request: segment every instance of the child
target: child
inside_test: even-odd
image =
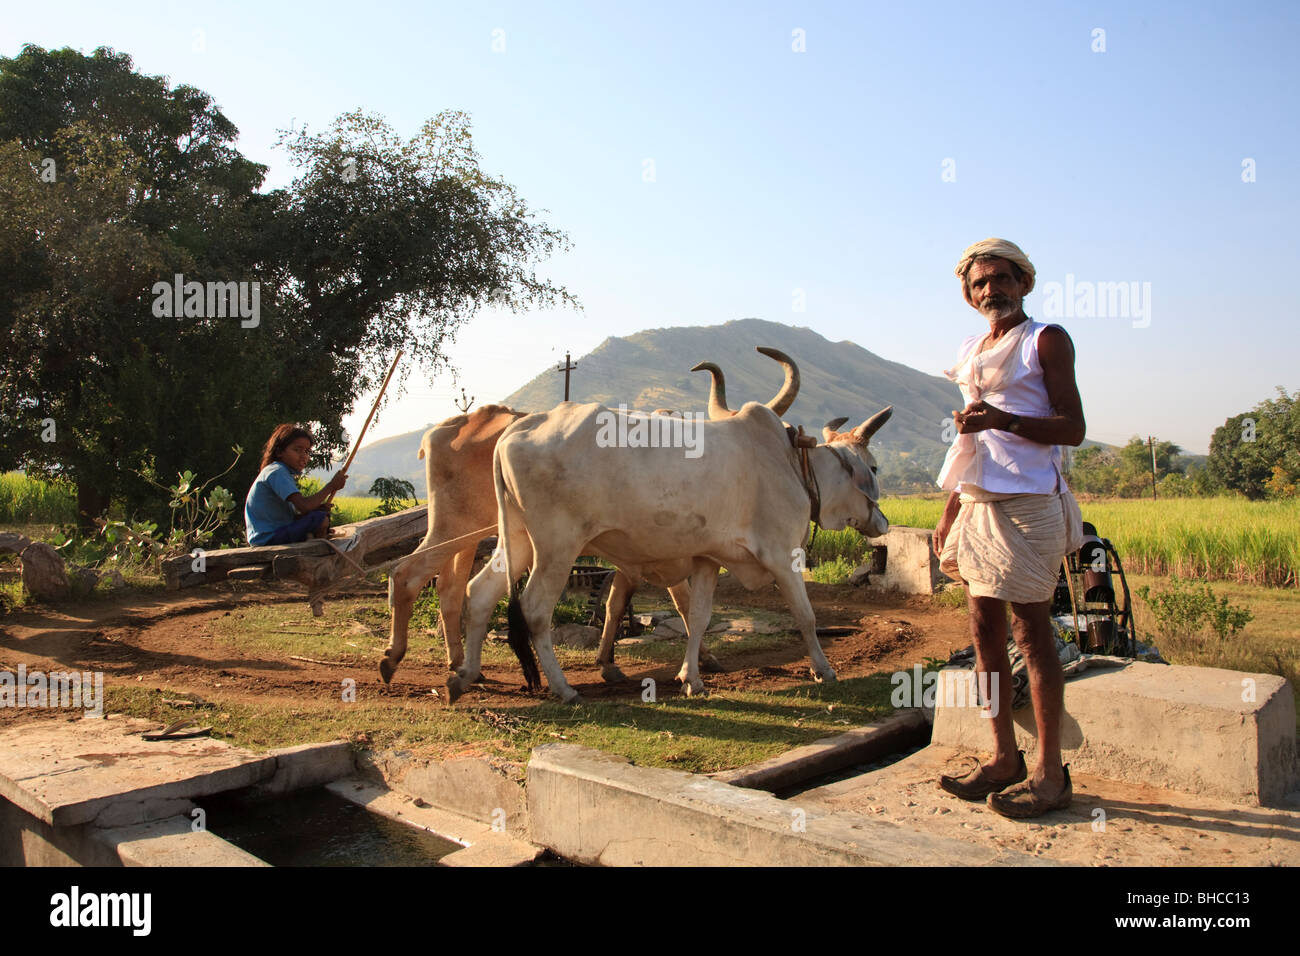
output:
[[[291,424],[281,424],[275,429],[263,450],[260,473],[248,492],[245,509],[246,533],[250,545],[277,545],[304,541],[309,537],[326,538],[329,531],[329,506],[324,500],[345,485],[347,472],[337,473],[317,494],[303,497],[294,478],[307,467],[313,440],[307,429]]]

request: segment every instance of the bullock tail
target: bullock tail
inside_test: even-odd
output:
[[[493,457],[494,484],[498,508],[498,546],[504,555],[506,570],[510,584],[507,616],[508,626],[508,644],[520,663],[529,691],[541,686],[541,675],[532,642],[532,634],[522,610],[519,598],[520,590],[518,583],[519,571],[512,563],[509,546],[511,531],[509,518],[508,493],[505,487],[498,445]]]
[[[508,621],[508,643],[520,662],[529,689],[533,690],[540,686],[540,674],[535,652],[532,643],[532,634],[523,613],[518,596],[518,587],[512,583],[507,615]]]

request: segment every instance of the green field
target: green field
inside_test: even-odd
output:
[[[1100,536],[1109,539],[1117,550],[1126,571],[1130,573],[1230,581],[1276,587],[1296,587],[1300,579],[1300,500],[1252,502],[1239,497],[1151,499],[1117,499],[1080,502],[1083,519],[1094,524]],[[881,507],[893,525],[934,528],[943,509],[942,498],[883,499]]]
[[[1300,500],[1254,502],[1233,496],[1201,499],[1107,500],[1081,502],[1082,516],[1115,545],[1127,572],[1226,581],[1275,587],[1294,587],[1300,584]],[[0,475],[0,527],[70,525],[75,519],[75,494],[67,485],[50,485],[13,472]],[[942,512],[943,497],[933,496],[882,499],[881,507],[892,525],[933,528]],[[820,531],[810,553],[814,563],[839,558],[852,565],[860,563],[866,552],[865,540],[852,530],[840,532]],[[336,525],[359,520],[369,515],[379,501],[368,497],[336,497]]]

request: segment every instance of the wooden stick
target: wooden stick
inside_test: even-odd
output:
[[[382,384],[379,392],[374,402],[367,418],[349,455],[340,471],[346,473],[359,449],[366,432],[377,410],[379,404],[385,392],[398,364],[404,352],[400,348]],[[333,500],[334,494],[333,492],[325,502],[327,504]]]

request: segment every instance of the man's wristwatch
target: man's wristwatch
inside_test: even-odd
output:
[[[1017,427],[1021,421],[1021,417],[1018,415],[1013,413],[1006,426],[1005,430],[1012,433],[1016,433]]]

